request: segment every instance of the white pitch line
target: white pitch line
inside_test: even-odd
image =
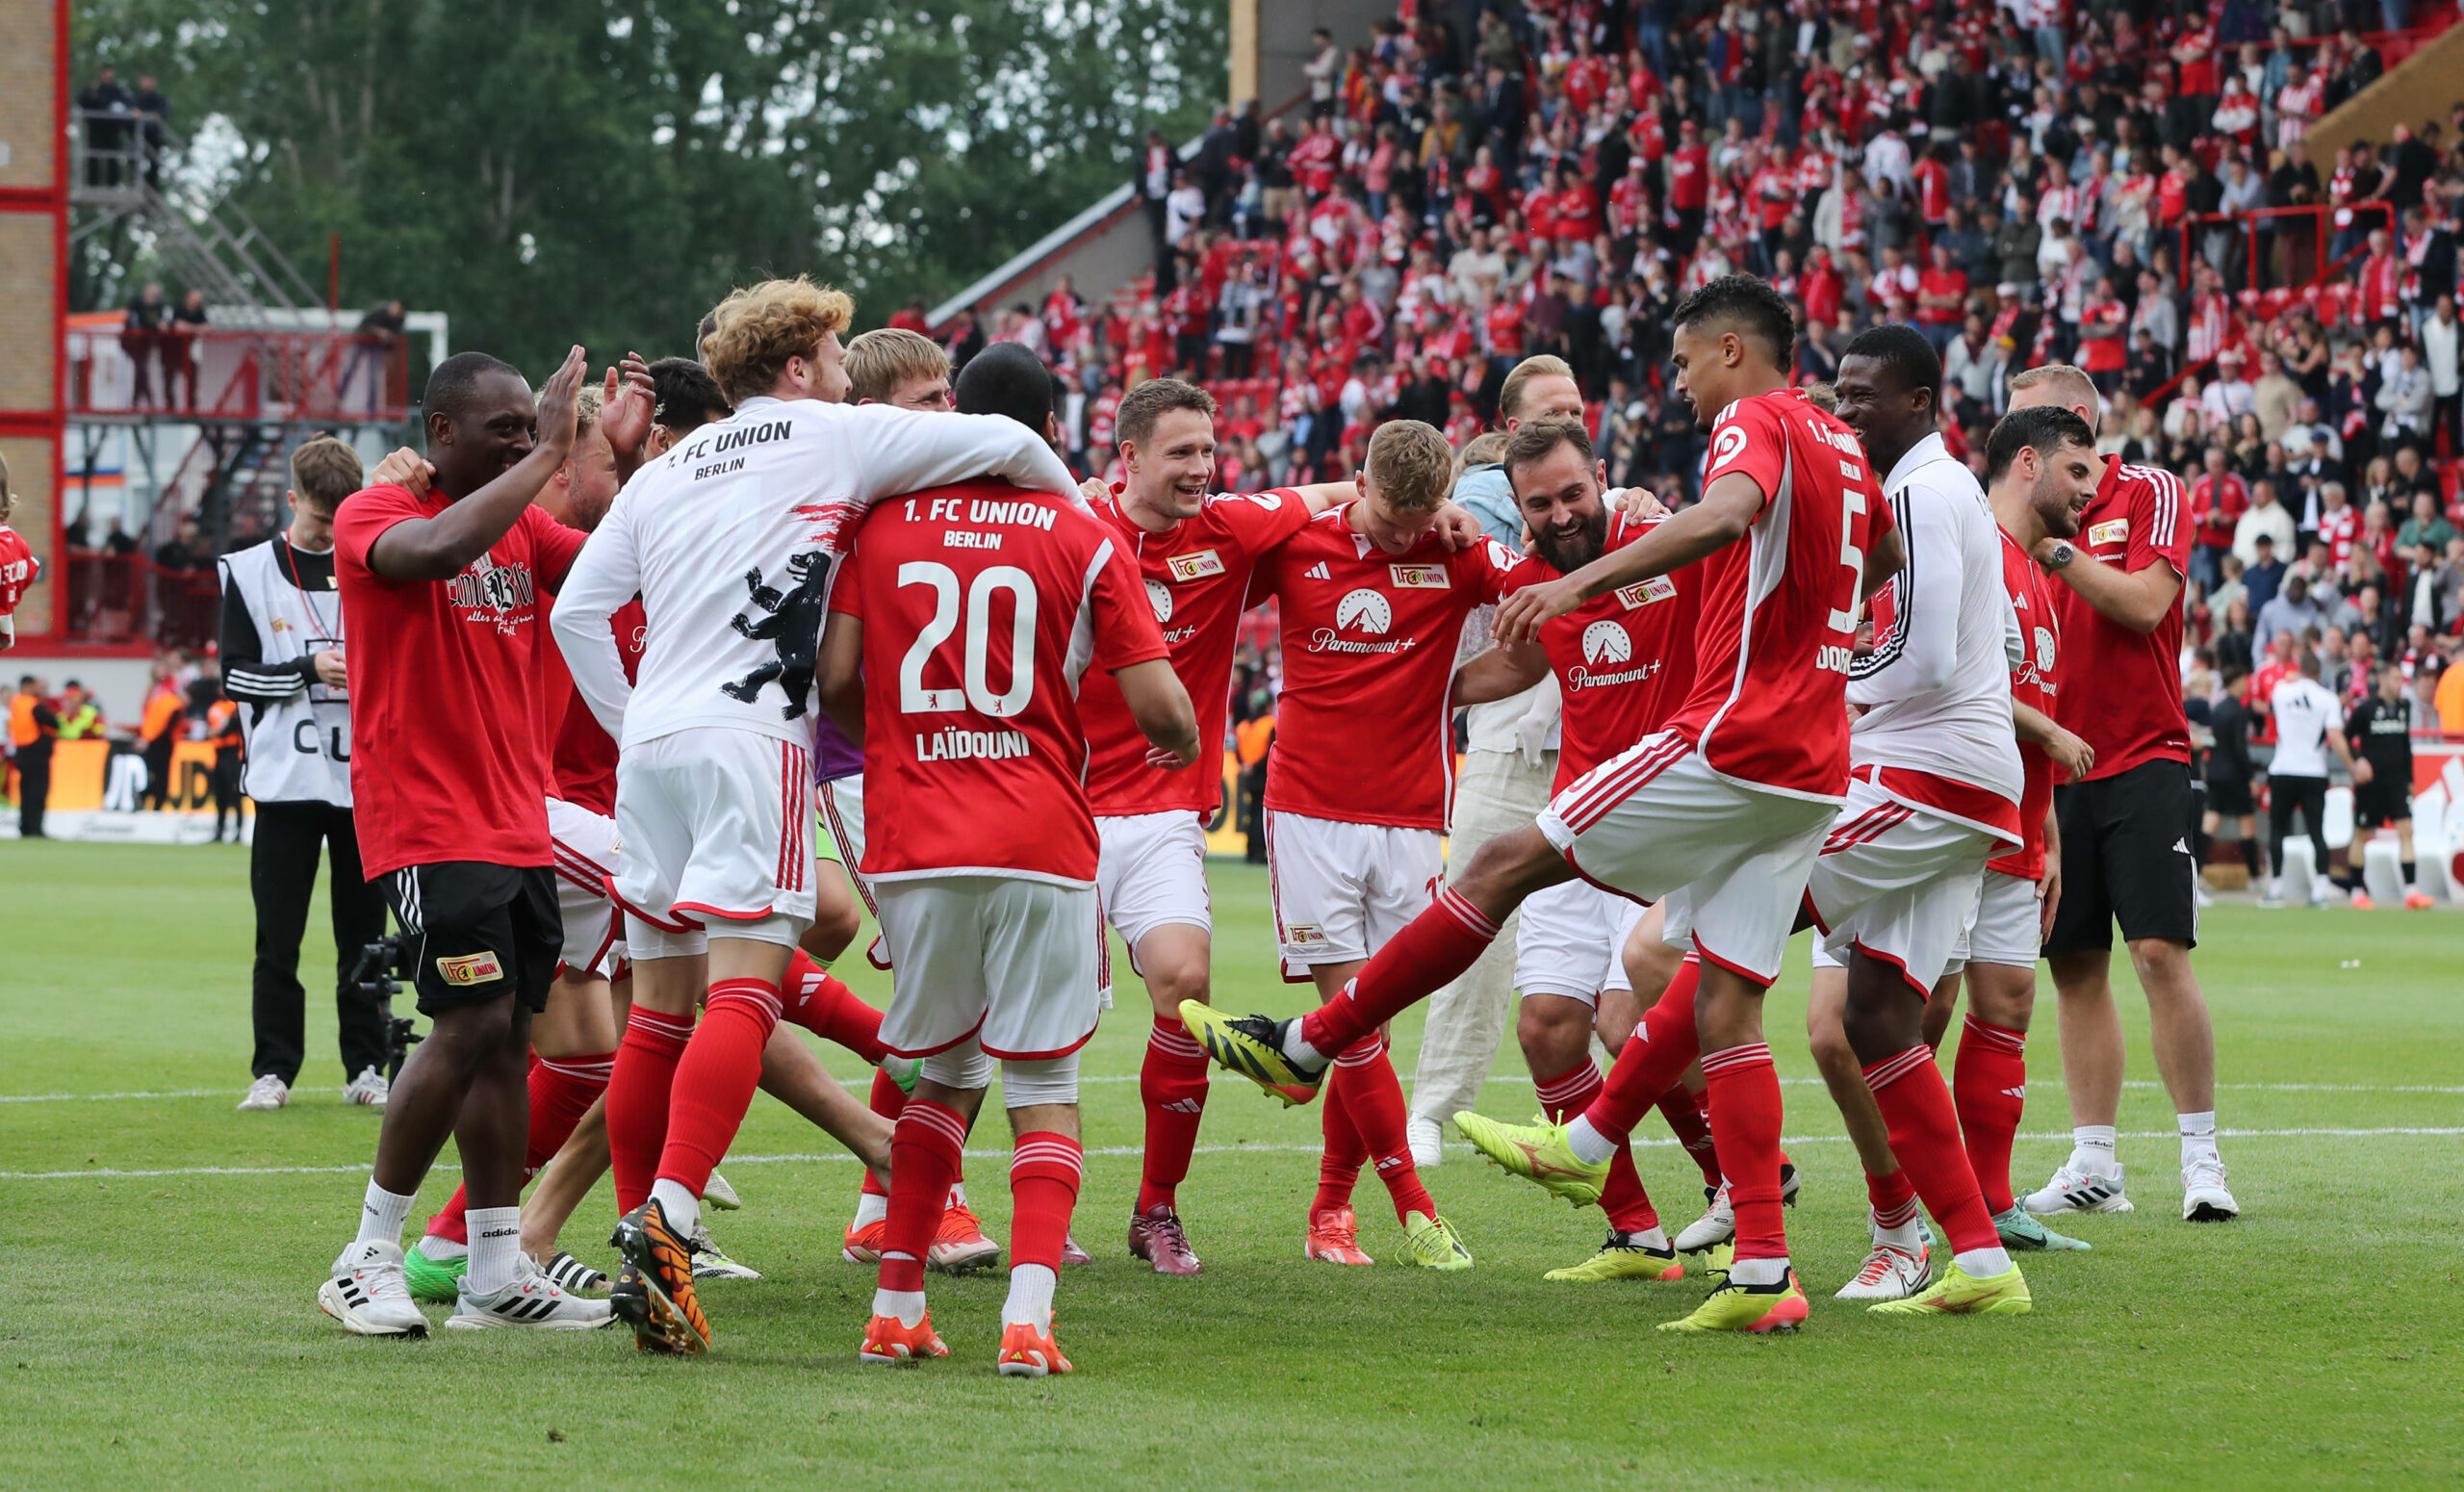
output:
[[[204,1167],[150,1170],[103,1169],[49,1171],[0,1171],[0,1180],[94,1179],[338,1174],[368,1174],[370,1165],[322,1167]],[[2235,1139],[2292,1138],[2464,1137],[2464,1127],[2392,1126],[2369,1128],[2304,1127],[2269,1129],[2220,1128],[2218,1137]],[[857,1158],[848,1152],[798,1153],[727,1156],[721,1165],[728,1168],[769,1164],[853,1163]],[[1320,1154],[1321,1145],[1197,1145],[1193,1154]],[[1142,1146],[1116,1145],[1086,1149],[1090,1157],[1141,1157]],[[1783,1136],[1783,1145],[1847,1143],[1845,1135]],[[2015,1136],[2020,1142],[2069,1143],[2073,1137],[2067,1130]],[[2178,1139],[2174,1131],[2121,1132],[2117,1138],[2138,1140]],[[1009,1149],[968,1149],[967,1158],[993,1160],[1011,1157]],[[1637,1147],[1676,1146],[1674,1138],[1632,1141]],[[439,1162],[433,1171],[458,1171],[458,1165]],[[1469,1154],[1471,1145],[1449,1143],[1446,1149]]]

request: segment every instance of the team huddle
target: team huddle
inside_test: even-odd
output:
[[[1217,1063],[1322,1116],[1324,1150],[1302,1235],[1308,1260],[1369,1266],[1351,1198],[1364,1164],[1386,1188],[1414,1265],[1462,1271],[1475,1257],[1421,1177],[1386,1023],[1473,966],[1517,912],[1518,1035],[1545,1113],[1529,1127],[1457,1113],[1459,1133],[1498,1166],[1608,1217],[1601,1250],[1551,1278],[1680,1280],[1699,1254],[1715,1288],[1671,1330],[1794,1330],[1811,1314],[1780,1215],[1796,1191],[1761,1006],[1796,930],[1818,930],[1809,1037],[1868,1174],[1872,1250],[1838,1296],[1901,1315],[2029,1310],[2015,1250],[2078,1248],[2042,1216],[2126,1209],[2108,1097],[2121,1062],[2105,965],[2117,915],[2143,975],[2194,938],[2192,868],[2168,811],[2163,704],[2091,730],[2064,709],[2066,626],[2088,607],[2163,649],[2163,582],[2184,564],[2177,487],[2094,452],[2092,384],[2065,366],[2021,374],[1977,479],[1934,434],[1940,360],[1912,327],[1877,326],[1850,344],[1834,391],[1790,388],[1792,315],[1767,284],[1734,275],[1697,291],[1674,316],[1676,385],[1710,434],[1702,502],[1670,515],[1646,494],[1607,491],[1571,378],[1541,358],[1507,378],[1501,466],[1527,542],[1502,545],[1450,498],[1463,462],[1425,424],[1381,424],[1354,483],[1214,494],[1215,402],[1193,384],[1151,379],[1120,400],[1117,483],[1080,485],[1055,452],[1054,382],[1032,351],[997,343],[957,373],[931,342],[892,330],[839,343],[852,304],[799,278],[739,290],[704,321],[696,360],[630,358],[590,386],[579,347],[535,396],[506,364],[464,353],[430,376],[424,457],[397,451],[338,512],[334,553],[346,617],[361,857],[401,924],[430,1034],[394,1087],[358,1231],[318,1299],[351,1332],[424,1335],[429,1299],[458,1327],[629,1325],[643,1351],[700,1353],[713,1338],[696,1279],[751,1275],[711,1241],[704,1211],[733,1204],[718,1169],[759,1087],[813,1121],[866,1163],[844,1256],[879,1267],[860,1359],[884,1364],[949,1355],[926,1309],[926,1271],[985,1268],[1001,1254],[967,1206],[962,1158],[997,1064],[1015,1144],[1001,1375],[1068,1373],[1051,1320],[1082,1181],[1077,1057],[1114,998],[1108,926],[1149,990],[1144,1151],[1127,1249],[1165,1275],[1202,1269],[1178,1209]],[[1285,665],[1264,810],[1280,965],[1320,1002],[1290,1021],[1215,1011],[1204,836],[1242,614],[1274,600]],[[1456,707],[1536,693],[1556,698],[1554,794],[1537,817],[1445,867]],[[2010,1175],[2040,949],[2055,959],[2067,1049],[2115,1022],[2109,1073],[2072,1070],[2075,1152],[2042,1190],[2016,1196]],[[1632,1163],[1630,1132],[1656,1106],[1701,1169],[1707,1210],[1671,1237]],[[2235,1215],[2215,1150],[2211,1074],[2172,1066],[2189,1220]],[[619,1213],[613,1281],[556,1246],[562,1226],[611,1171]],[[895,995],[876,1012],[828,971],[858,936],[861,897]],[[407,1252],[401,1231],[448,1133],[458,1141],[465,1183]],[[782,1023],[847,1047],[876,1068],[860,1101]],[[1935,1053],[1964,984],[1970,1002],[1949,1081]]]

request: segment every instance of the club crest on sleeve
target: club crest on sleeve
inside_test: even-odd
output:
[[[2113,520],[2093,526],[2088,532],[2088,542],[2091,547],[2096,547],[2126,542],[2129,531],[2129,521],[2125,518]]]

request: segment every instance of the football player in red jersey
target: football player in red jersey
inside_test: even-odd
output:
[[[1516,641],[1603,594],[1705,561],[1694,687],[1669,724],[1578,780],[1532,827],[1494,839],[1434,907],[1393,937],[1338,998],[1299,1020],[1232,1019],[1200,1007],[1184,1014],[1216,1060],[1270,1086],[1314,1089],[1338,1052],[1467,966],[1495,938],[1500,920],[1532,893],[1579,874],[1645,901],[1668,897],[1667,937],[1689,939],[1702,961],[1672,984],[1619,1060],[1647,1072],[1655,1098],[1703,1051],[1716,1142],[1737,1221],[1737,1258],[1723,1286],[1674,1329],[1768,1331],[1801,1325],[1809,1306],[1788,1267],[1781,1209],[1779,1083],[1760,1031],[1760,995],[1775,977],[1817,851],[1847,785],[1846,676],[1862,596],[1900,568],[1900,541],[1855,434],[1786,384],[1793,358],[1794,314],[1774,289],[1752,276],[1722,276],[1688,297],[1673,319],[1679,387],[1712,431],[1704,501],[1567,579],[1520,590],[1500,608],[1499,635]],[[1597,1199],[1616,1145],[1586,1120],[1516,1130],[1463,1113],[1456,1126],[1491,1158],[1574,1200]]]
[[[2076,680],[2097,682],[2057,696],[2057,718],[2095,751],[2089,775],[2056,791],[2066,892],[2044,942],[2058,992],[2066,1081],[2073,1123],[2073,1153],[2025,1203],[2033,1213],[2132,1211],[2116,1150],[2116,1120],[2124,1068],[2122,1032],[2109,975],[2114,924],[2118,920],[2150,1009],[2152,1045],[2177,1114],[2185,1222],[2220,1222],[2239,1215],[2216,1144],[2214,1039],[2210,1014],[2189,958],[2196,934],[2194,797],[2189,777],[2190,744],[2178,660],[2184,625],[2181,590],[2193,536],[2180,481],[2173,474],[2108,457],[2076,542],[2047,534],[2033,553],[2057,579],[2061,634]],[[2086,373],[2064,365],[2046,365],[2013,375],[2011,408],[2056,404],[2093,424],[2100,399]]]

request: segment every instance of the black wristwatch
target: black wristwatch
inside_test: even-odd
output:
[[[2059,542],[2052,548],[2042,566],[2048,573],[2059,572],[2072,562],[2077,553],[2074,546],[2067,542]]]

